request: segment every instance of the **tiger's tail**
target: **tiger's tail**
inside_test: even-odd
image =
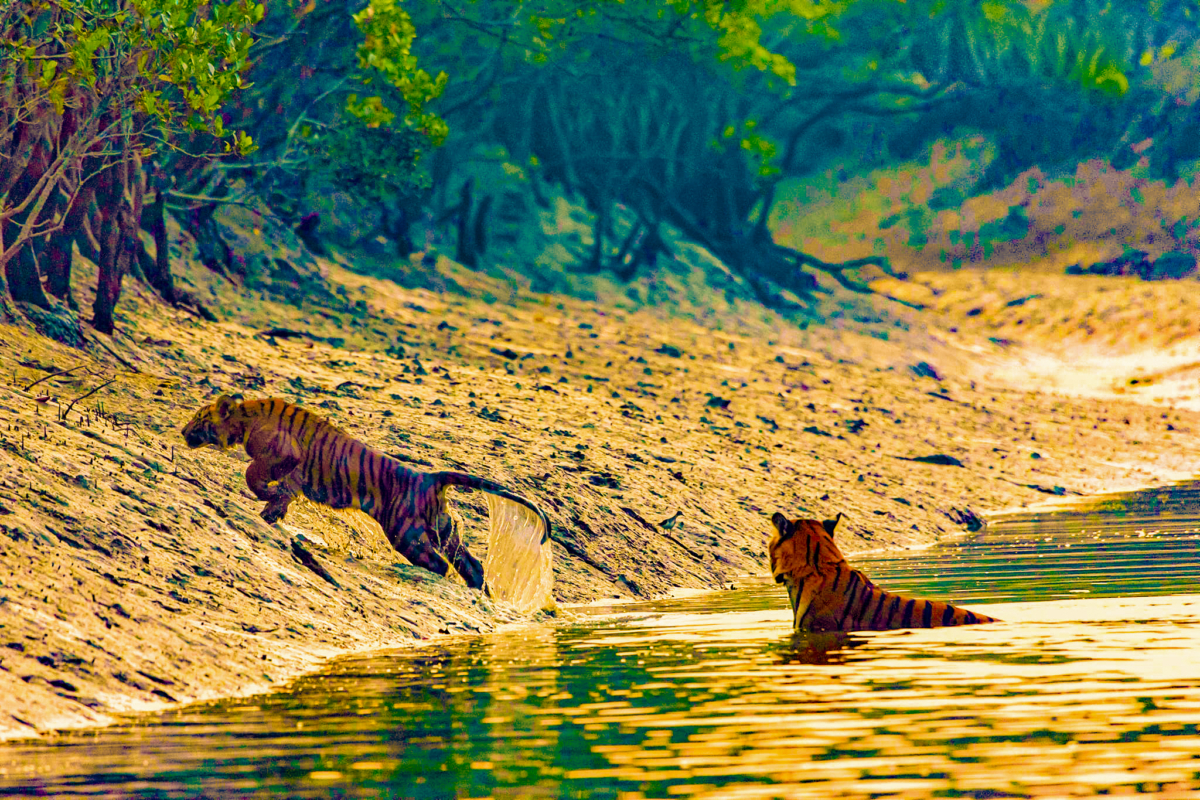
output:
[[[511,603],[526,614],[552,605],[553,572],[552,550],[549,544],[551,527],[547,515],[531,501],[485,478],[457,472],[437,472],[433,477],[438,487],[453,486],[475,489],[487,493],[489,512],[489,536],[484,568],[485,581],[493,594]]]
[[[479,490],[515,503],[525,507],[537,517],[541,524],[541,538],[539,544],[544,544],[550,539],[551,527],[549,519],[541,509],[531,501],[488,479],[460,472],[444,471],[432,473],[432,477],[439,488],[446,486],[454,486]]]

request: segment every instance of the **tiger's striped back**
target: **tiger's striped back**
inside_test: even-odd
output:
[[[926,628],[995,622],[993,618],[942,602],[917,599],[889,592],[877,586],[862,572],[850,566],[833,539],[833,532],[842,515],[833,520],[789,520],[777,512],[771,519],[775,529],[768,545],[771,570],[776,582],[786,584],[794,615],[794,630],[807,632],[885,630],[905,628]]]
[[[241,444],[252,450],[250,439],[257,432],[268,432],[270,442],[277,451],[292,450],[294,463],[287,472],[300,484],[292,488],[302,491],[308,499],[336,508],[359,508],[368,513],[383,506],[384,493],[390,489],[381,460],[386,458],[321,416],[284,400],[275,398],[223,403],[224,397],[198,412],[182,433],[192,447],[208,443],[227,448]]]
[[[319,415],[282,399],[235,400],[225,395],[199,410],[182,430],[189,448],[212,444],[225,449],[242,444],[251,459],[245,481],[256,497],[268,503],[261,516],[270,524],[284,518],[290,501],[301,493],[310,500],[336,509],[357,508],[377,520],[393,547],[413,563],[443,576],[451,564],[473,588],[485,588],[484,568],[460,539],[457,520],[448,511],[444,491],[452,486],[485,491],[502,502],[522,505],[532,513],[522,516],[490,514],[493,532],[508,538],[519,555],[522,548],[538,551],[538,567],[549,571],[550,522],[546,514],[531,501],[488,479],[456,471],[426,472],[410,469],[397,459],[373,449]]]

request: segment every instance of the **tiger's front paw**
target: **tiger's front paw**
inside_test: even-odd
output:
[[[288,503],[283,503],[273,502],[266,506],[261,513],[262,519],[270,525],[284,518],[286,514]]]

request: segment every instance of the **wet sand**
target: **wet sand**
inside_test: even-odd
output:
[[[678,589],[719,589],[764,570],[769,514],[848,515],[840,530],[847,553],[920,546],[966,532],[991,512],[1111,489],[1141,487],[1196,473],[1200,457],[1191,363],[1200,363],[1200,336],[1184,284],[1146,285],[1132,279],[982,278],[970,273],[918,277],[885,292],[931,295],[923,310],[841,292],[821,296],[820,323],[804,327],[738,299],[702,313],[686,263],[650,278],[665,301],[648,307],[605,294],[589,300],[531,293],[518,279],[470,272],[442,258],[426,288],[405,288],[319,261],[334,300],[298,309],[183,261],[180,282],[229,316],[218,324],[164,306],[131,280],[118,309],[119,336],[81,351],[8,327],[0,351],[0,583],[0,738],[106,723],[116,713],[272,689],[334,654],[431,641],[443,635],[487,631],[520,617],[461,585],[403,564],[370,520],[299,504],[282,524],[266,526],[244,483],[245,455],[186,450],[177,431],[196,409],[222,392],[284,397],[326,414],[361,439],[431,469],[461,469],[497,480],[540,502],[553,522],[558,601],[657,597]],[[467,520],[469,545],[484,557],[486,504],[479,494],[457,493],[451,501]],[[1110,321],[1102,340],[1066,323],[1094,306]],[[338,583],[335,587],[292,557],[298,539]],[[1062,367],[1090,348],[1085,382],[1070,384]],[[55,418],[70,402],[112,378],[116,382],[76,405],[64,422]],[[1169,344],[1173,366],[1150,359]],[[303,336],[261,335],[270,327],[303,332]],[[71,374],[31,385],[57,369]],[[1138,369],[1154,380],[1131,385]],[[85,264],[78,285],[93,285]]]

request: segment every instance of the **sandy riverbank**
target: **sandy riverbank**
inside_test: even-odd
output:
[[[268,527],[243,482],[245,456],[185,449],[177,431],[197,407],[221,392],[284,397],[321,411],[368,442],[438,468],[462,469],[498,480],[541,502],[555,527],[556,595],[561,602],[661,595],[672,589],[715,589],[764,570],[769,513],[845,514],[845,550],[916,546],[965,531],[977,515],[1059,496],[1147,485],[1200,472],[1199,410],[1200,330],[1190,294],[1177,285],[1039,275],[983,278],[969,273],[917,277],[886,292],[927,306],[919,311],[880,299],[831,295],[822,301],[823,324],[803,328],[738,300],[712,315],[665,303],[650,307],[528,293],[513,281],[476,275],[442,259],[428,288],[409,289],[320,263],[341,305],[297,310],[190,265],[180,278],[230,315],[217,324],[163,306],[136,284],[126,288],[115,339],[81,352],[16,328],[4,329],[0,363],[0,738],[103,723],[116,713],[271,688],[338,652],[404,644],[456,632],[486,631],[517,617],[461,585],[401,564],[374,524],[306,506]],[[473,551],[483,557],[486,505],[478,494],[458,494]],[[299,537],[338,583],[330,584],[292,558],[292,543]],[[1090,310],[1107,315],[1103,339],[1061,325]],[[116,382],[79,403],[62,423],[56,411],[111,378]],[[272,327],[304,331],[307,337],[260,336]],[[959,466],[912,461],[932,454],[951,457]],[[30,384],[72,366],[68,376]]]

